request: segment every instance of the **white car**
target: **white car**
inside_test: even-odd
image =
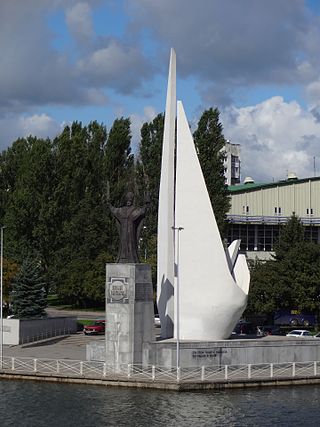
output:
[[[312,337],[312,333],[311,335],[310,331],[304,330],[293,330],[286,334],[286,336],[291,337]]]

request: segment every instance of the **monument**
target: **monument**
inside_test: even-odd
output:
[[[143,364],[143,347],[145,343],[149,343],[155,340],[154,329],[154,317],[153,290],[151,278],[151,267],[146,264],[140,264],[138,256],[138,244],[140,231],[147,205],[140,207],[134,206],[134,193],[128,192],[125,199],[125,205],[118,208],[111,205],[108,199],[108,205],[118,224],[119,236],[119,253],[117,263],[106,265],[106,327],[105,360],[108,365],[113,365],[116,370],[120,370],[122,364]]]
[[[162,340],[155,341],[154,328],[153,295],[150,266],[139,263],[137,247],[139,232],[145,212],[145,207],[135,207],[133,194],[127,194],[125,205],[118,208],[108,204],[118,223],[120,242],[118,262],[106,265],[106,344],[92,344],[87,347],[87,359],[103,361],[116,372],[130,372],[131,365],[136,364],[154,371],[157,366],[175,370],[179,379],[181,367],[201,367],[201,373],[208,367],[217,366],[227,371],[229,365],[251,364],[260,363],[273,363],[317,360],[317,346],[313,340],[297,345],[289,341],[255,340],[227,340],[246,306],[249,288],[250,276],[245,256],[239,253],[240,241],[235,241],[226,249],[221,239],[209,197],[184,109],[181,100],[176,104],[176,55],[172,48],[170,58],[159,196],[158,237],[158,265],[157,300],[161,324]]]
[[[235,241],[226,250],[221,239],[192,137],[182,102],[176,103],[176,53],[171,49],[163,142],[161,173],[159,194],[158,229],[158,266],[157,300],[161,326],[162,341],[155,341],[154,324],[153,295],[150,266],[139,263],[137,245],[146,206],[135,207],[133,193],[127,193],[125,205],[118,208],[108,203],[110,210],[117,221],[120,241],[118,262],[106,265],[106,334],[105,353],[100,359],[120,370],[122,364],[143,364],[158,363],[172,366],[172,358],[175,351],[179,367],[180,341],[184,342],[185,361],[190,349],[197,354],[208,349],[209,353],[217,341],[228,338],[246,306],[250,277],[245,257],[238,252],[240,241]],[[171,338],[175,338],[177,345],[174,351]],[[201,344],[200,350],[192,349]]]
[[[111,212],[118,222],[119,238],[119,252],[117,262],[120,263],[139,263],[138,252],[138,243],[142,222],[145,216],[146,206],[140,207],[134,206],[134,193],[128,191],[125,197],[125,205],[119,208],[112,206],[108,197],[107,203]],[[150,201],[148,196],[147,203]]]
[[[205,183],[189,126],[181,101],[176,105],[176,63],[175,52],[171,48],[163,144],[161,177],[159,197],[158,241],[158,306],[163,338],[175,338],[185,340],[193,340],[214,341],[228,338],[246,306],[250,275],[244,256],[238,256],[238,246],[235,242],[226,252],[221,239]],[[174,155],[176,147],[176,166],[174,169]]]

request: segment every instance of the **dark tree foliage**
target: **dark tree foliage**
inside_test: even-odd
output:
[[[141,235],[141,243],[140,258],[147,261],[152,267],[153,284],[156,284],[157,247],[157,229],[158,207],[158,201],[160,180],[161,166],[162,148],[164,125],[164,114],[159,114],[152,122],[144,123],[141,129],[140,156],[140,162],[136,164],[137,181],[140,194],[147,190],[150,197],[150,204],[148,213],[146,217],[143,231]]]
[[[150,214],[147,220],[147,226],[151,234],[156,234],[157,230],[158,201],[160,180],[163,133],[164,129],[164,114],[159,114],[152,122],[143,124],[141,131],[140,155],[141,163],[138,165],[142,168],[141,177],[143,182],[147,181],[148,190],[150,194]]]
[[[127,170],[133,163],[129,145],[130,125],[127,120],[119,120],[116,127],[121,134],[119,138],[114,129],[110,145],[112,146],[107,155],[107,135],[105,127],[95,122],[85,126],[78,122],[66,127],[53,142],[30,137],[18,140],[0,156],[0,213],[1,224],[5,224],[6,255],[19,265],[28,255],[40,261],[45,275],[46,292],[56,292],[66,302],[84,306],[91,304],[103,304],[105,280],[105,262],[114,261],[117,251],[117,230],[104,203],[108,177],[108,156],[112,156],[114,164],[118,164],[119,172],[114,180],[115,186],[127,180],[128,173],[120,170],[126,157]],[[118,161],[115,155],[116,145],[114,140],[125,138],[125,145],[118,148]]]
[[[18,319],[29,318],[35,318],[44,316],[47,303],[45,292],[43,277],[40,264],[39,263],[27,258],[23,262],[20,269],[13,282],[13,313]]]
[[[304,227],[299,218],[294,214],[293,214],[287,224],[282,227],[280,231],[280,238],[274,248],[275,252],[275,259],[279,261],[285,259],[293,248],[301,245],[304,240]]]
[[[303,226],[299,218],[293,215],[286,225],[282,229],[279,241],[275,249],[274,259],[264,263],[260,262],[256,262],[253,267],[251,273],[251,280],[247,312],[250,313],[264,313],[271,314],[276,310],[283,308],[296,308],[302,310],[317,312],[319,310],[320,296],[320,249],[319,245],[304,240],[303,231]]]
[[[113,240],[110,236],[116,234],[114,230],[103,202],[107,179],[106,161],[105,156],[107,135],[105,128],[94,121],[85,127],[78,123],[73,123],[72,128],[66,127],[62,133],[55,141],[55,163],[57,179],[57,183],[54,194],[56,226],[56,240],[52,271],[52,276],[55,280],[56,290],[62,299],[80,306],[86,306],[92,304],[103,304],[105,280],[103,261],[105,262],[113,260],[112,253],[116,251],[112,244]]]
[[[116,225],[107,207],[106,200],[110,188],[110,202],[116,206],[120,206],[126,191],[135,191],[137,204],[144,205],[147,193],[150,203],[139,243],[140,259],[151,264],[155,284],[156,266],[158,196],[160,177],[164,116],[160,113],[152,122],[144,124],[141,130],[140,158],[135,164],[131,149],[130,119],[125,118],[115,119],[108,135],[105,126],[94,121],[85,127],[78,121],[65,128],[53,141],[34,137],[20,138],[0,154],[0,224],[5,226],[5,255],[18,269],[25,259],[38,259],[41,266],[46,293],[56,292],[64,302],[84,306],[103,304],[105,283],[105,263],[115,261],[118,250],[118,235]],[[217,143],[208,146],[215,146],[216,150],[207,150],[207,134],[214,135],[219,142],[224,141],[217,111],[209,110],[209,119],[213,113],[218,131],[214,132],[208,124],[209,132],[203,132],[202,118],[196,133],[198,148],[205,174],[211,174],[211,163],[206,156],[220,156]],[[216,182],[209,175],[207,183]],[[222,199],[220,188],[217,200]],[[10,291],[10,282],[6,288]],[[206,120],[211,123],[214,119]]]
[[[3,201],[2,209],[4,208],[2,223],[6,225],[6,252],[9,257],[21,263],[24,258],[32,255],[40,259],[45,273],[47,273],[50,261],[50,252],[54,237],[52,231],[54,225],[51,214],[50,205],[54,183],[54,175],[52,151],[52,144],[50,140],[45,140],[32,137],[25,139],[19,139],[9,148],[1,154],[1,174]]]
[[[131,153],[131,141],[130,120],[122,118],[115,120],[109,134],[105,152],[106,161],[105,162],[107,178],[111,189],[110,198],[113,205],[120,206],[127,191],[134,191],[134,157]]]
[[[223,236],[225,229],[226,219],[226,215],[230,208],[230,196],[225,184],[224,169],[224,160],[225,156],[223,150],[225,143],[225,139],[223,135],[223,129],[222,125],[219,121],[219,112],[217,108],[213,109],[211,108],[203,113],[198,123],[197,129],[194,133],[194,139],[198,154],[199,159],[212,205],[220,232]]]

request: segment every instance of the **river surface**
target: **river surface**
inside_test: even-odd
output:
[[[41,383],[28,381],[0,381],[0,427],[7,427],[65,427],[142,426],[180,426],[184,427],[193,426],[304,426],[308,427],[320,425],[320,386],[303,386],[219,391],[201,392],[185,392],[181,393],[96,386]]]

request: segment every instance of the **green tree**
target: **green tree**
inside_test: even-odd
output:
[[[109,239],[109,251],[113,256],[113,261],[115,261],[117,255],[119,244],[119,238],[116,223],[107,207],[106,200],[107,192],[109,192],[110,200],[111,204],[115,206],[122,206],[125,196],[128,191],[134,192],[134,157],[131,153],[131,141],[130,118],[122,118],[115,120],[110,130],[105,150],[105,164],[106,178],[104,194],[105,211],[107,212],[107,221],[108,227],[107,232]]]
[[[45,308],[47,304],[45,293],[43,277],[40,264],[30,259],[26,259],[22,264],[20,269],[13,282],[13,313],[18,319],[41,317],[45,315]]]
[[[198,154],[199,159],[209,195],[215,215],[220,232],[223,236],[225,230],[226,222],[226,215],[230,208],[230,197],[225,183],[224,170],[224,163],[225,155],[223,149],[225,145],[225,139],[223,135],[223,129],[222,125],[219,121],[219,112],[217,108],[211,109],[204,111],[198,123],[198,127],[194,133],[194,139]]]
[[[131,140],[130,119],[119,118],[115,120],[111,129],[110,130],[105,151],[105,162],[107,178],[111,189],[110,200],[116,206],[121,204],[127,191],[134,191],[134,157],[131,153]]]
[[[251,279],[249,297],[247,312],[256,313],[272,313],[277,310],[283,308],[295,308],[308,311],[319,311],[320,293],[320,249],[319,245],[304,240],[304,231],[303,226],[300,220],[297,216],[293,215],[282,229],[280,235],[279,241],[275,248],[275,252],[274,259],[264,263],[260,262],[256,262],[251,271]]]
[[[297,246],[300,246],[304,241],[304,227],[300,219],[293,213],[290,219],[280,230],[280,237],[274,248],[275,252],[275,259],[279,261],[288,258],[288,253]]]
[[[47,272],[51,261],[51,247],[54,239],[52,218],[50,206],[54,184],[54,176],[52,146],[51,141],[36,138],[31,136],[25,139],[17,139],[1,156],[1,172],[2,192],[5,205],[2,222],[6,227],[6,249],[9,257],[21,263],[25,256],[32,254],[41,260],[44,271]]]
[[[140,259],[144,260],[152,266],[152,273],[153,283],[156,284],[157,252],[157,230],[158,208],[159,187],[160,183],[161,165],[162,149],[164,125],[164,114],[159,114],[150,122],[144,123],[141,129],[141,138],[139,150],[140,160],[136,166],[137,181],[141,195],[147,189],[150,200],[150,205],[145,220],[143,232],[141,236],[140,255]]]
[[[78,123],[73,123],[71,128],[67,127],[55,140],[55,151],[57,184],[54,195],[57,237],[52,275],[55,279],[57,292],[61,298],[67,302],[82,306],[86,306],[94,304],[103,304],[104,298],[105,269],[101,259],[108,260],[112,259],[109,250],[113,251],[113,243],[111,231],[112,225],[103,202],[107,179],[105,152],[106,148],[107,133],[105,127],[94,122],[85,127]]]
[[[140,156],[141,163],[138,164],[138,168],[142,169],[140,172],[140,181],[145,187],[147,181],[148,190],[150,194],[150,209],[149,214],[146,220],[146,225],[150,236],[157,233],[157,226],[158,204],[161,168],[162,149],[164,125],[164,114],[160,114],[155,117],[153,121],[149,123],[144,123],[141,129]]]

